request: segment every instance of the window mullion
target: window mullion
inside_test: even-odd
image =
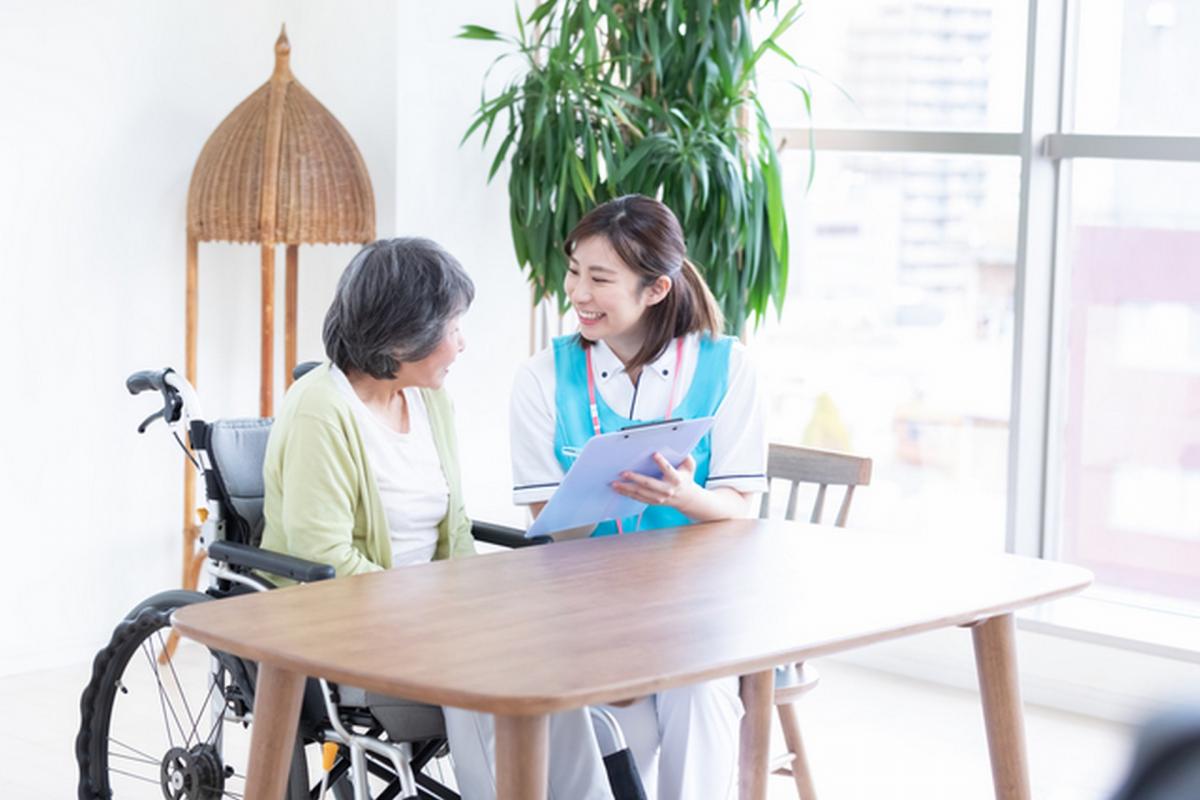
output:
[[[1061,133],[1046,135],[1041,152],[1047,157],[1058,160],[1070,158],[1089,158],[1200,162],[1200,137],[1190,136],[1161,136]]]
[[[1031,2],[1029,6],[1024,115],[1020,145],[1022,163],[1014,303],[1015,325],[1009,452],[1008,511],[1006,545],[1010,552],[1032,556],[1044,555],[1048,431],[1053,322],[1054,278],[1059,185],[1058,163],[1042,154],[1040,144],[1044,137],[1061,130],[1067,2]]]
[[[1017,156],[1020,152],[1020,133],[1013,132],[864,129],[815,128],[810,132],[814,148],[821,151],[920,153],[944,155]],[[777,141],[784,147],[804,150],[809,147],[810,130],[802,128],[775,129]]]

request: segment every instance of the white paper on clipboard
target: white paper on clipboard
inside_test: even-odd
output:
[[[713,424],[714,416],[657,423],[599,435],[588,440],[555,492],[525,535],[531,537],[639,514],[647,505],[619,494],[611,486],[625,470],[661,478],[661,471],[653,460],[654,453],[661,453],[673,466],[681,463],[696,446]]]

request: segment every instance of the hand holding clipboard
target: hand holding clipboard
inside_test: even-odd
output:
[[[683,462],[713,424],[714,416],[689,420],[671,420],[640,425],[593,437],[587,441],[556,491],[525,535],[531,537],[639,514],[648,504],[623,495],[611,488],[613,483],[622,480],[622,472],[633,472],[660,478],[662,473],[653,457],[658,452],[673,466]]]

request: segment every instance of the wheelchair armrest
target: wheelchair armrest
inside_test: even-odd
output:
[[[472,535],[478,541],[502,546],[510,548],[516,548],[553,543],[552,538],[547,536],[525,537],[524,532],[518,529],[486,522],[474,521],[472,527]]]
[[[335,578],[335,569],[330,566],[259,548],[227,541],[217,541],[208,546],[208,556],[217,561],[268,573],[304,583],[313,582]]]

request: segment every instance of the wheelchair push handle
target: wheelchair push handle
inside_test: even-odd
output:
[[[133,373],[126,380],[126,388],[133,396],[153,389],[160,392],[163,400],[163,407],[146,418],[138,427],[138,433],[144,433],[148,426],[157,419],[161,418],[170,425],[180,422],[184,417],[195,418],[200,416],[199,401],[191,385],[170,367],[157,370],[144,370]]]
[[[126,387],[133,396],[149,390],[163,391],[164,385],[164,378],[167,373],[174,372],[170,367],[159,370],[144,370],[136,372],[129,376],[126,381]]]

